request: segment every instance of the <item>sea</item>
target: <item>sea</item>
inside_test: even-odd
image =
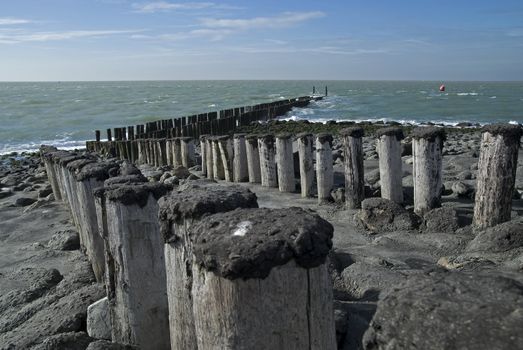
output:
[[[312,122],[324,122],[328,120],[367,121],[396,121],[402,123],[420,124],[429,122],[453,125],[463,122],[482,124],[500,122],[523,123],[523,82],[457,82],[425,81],[263,81],[129,81],[107,82],[0,82],[0,154],[37,150],[42,143],[68,149],[83,147],[86,140],[93,140],[96,129],[102,130],[103,137],[107,128],[135,125],[150,121],[207,112],[312,94],[324,94],[327,86],[329,96],[304,108],[294,109],[280,118],[290,120],[308,120]],[[445,85],[445,92],[439,91],[441,83]]]

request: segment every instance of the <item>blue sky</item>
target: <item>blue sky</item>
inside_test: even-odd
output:
[[[293,79],[448,80],[523,80],[523,0],[477,1],[453,0],[293,1],[214,1],[64,0],[5,0],[0,2],[0,81],[86,80],[227,79]]]

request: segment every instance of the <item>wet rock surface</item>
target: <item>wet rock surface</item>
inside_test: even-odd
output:
[[[378,303],[376,312],[364,336],[363,343],[366,349],[515,349],[523,347],[523,334],[520,329],[523,322],[523,285],[511,279],[506,278],[455,272],[442,272],[438,271],[428,275],[412,277],[392,291]]]
[[[357,215],[357,217],[361,222],[365,228],[374,233],[383,232],[387,232],[399,230],[410,230],[416,228],[419,220],[416,215],[408,211],[398,204],[386,199],[380,198],[367,198],[362,203],[362,209]]]

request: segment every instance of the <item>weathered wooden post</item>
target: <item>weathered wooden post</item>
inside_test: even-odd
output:
[[[245,136],[245,134],[234,134],[234,148],[233,152],[234,156],[233,167],[234,182],[247,182],[249,179],[248,166]]]
[[[200,144],[201,164],[201,169],[203,176],[207,176],[208,174],[207,167],[208,159],[209,155],[207,151],[206,140],[206,138],[210,135],[204,134],[206,135],[200,135],[199,140],[200,140]]]
[[[252,134],[246,136],[246,149],[248,168],[249,183],[260,183],[261,181],[260,162],[260,158],[258,146],[258,135]]]
[[[182,137],[181,139],[180,137],[181,151],[182,165],[187,168],[189,168],[195,165],[195,150],[194,139],[191,137]]]
[[[62,152],[64,151],[59,151],[54,147],[49,147],[43,148],[42,146],[41,150],[42,156],[46,170],[47,176],[52,189],[55,200],[60,201],[62,200],[61,189],[59,185],[58,178],[56,171],[56,167],[55,167],[53,158],[57,152]]]
[[[346,207],[350,209],[355,209],[360,207],[365,195],[364,188],[363,146],[362,139],[364,132],[361,127],[352,127],[340,130],[340,135],[343,140],[344,166],[345,178]]]
[[[80,227],[79,232],[82,239],[86,254],[92,266],[96,278],[99,282],[103,281],[105,268],[104,247],[103,239],[99,231],[95,203],[94,190],[103,186],[105,180],[117,173],[119,167],[116,163],[108,162],[99,162],[87,163],[83,167],[81,163],[73,162],[67,166],[76,180],[76,195],[78,208],[80,212],[78,216]]]
[[[174,159],[173,148],[173,144],[172,146],[173,140],[171,139],[167,139],[165,140],[166,158],[166,164],[172,166],[174,165]]]
[[[225,179],[225,175],[224,168],[221,155],[219,141],[217,136],[211,138],[212,144],[212,155],[213,171],[213,175],[215,180],[223,180]]]
[[[511,219],[512,199],[514,190],[520,140],[523,135],[523,130],[520,125],[500,124],[492,124],[483,128],[479,160],[473,222],[474,227],[481,229],[494,226]]]
[[[331,192],[333,188],[333,184],[334,180],[333,175],[333,167],[332,146],[333,138],[331,134],[321,133],[316,136],[316,170],[317,182],[318,202],[323,202],[331,199]]]
[[[112,141],[112,137],[111,132],[112,132],[110,128],[106,130],[107,134],[107,141],[110,141],[108,142]]]
[[[445,132],[443,128],[431,127],[417,127],[412,133],[413,165],[414,193],[414,210],[418,215],[422,215],[426,212],[441,205],[442,181],[442,157],[443,143],[445,139]]]
[[[206,158],[207,178],[210,179],[214,179],[213,152],[213,147],[212,136],[208,136],[205,140]]]
[[[379,156],[379,168],[381,188],[381,197],[395,202],[399,204],[403,203],[403,196],[402,177],[403,173],[402,169],[401,148],[401,141],[404,137],[402,128],[397,127],[388,127],[377,130],[377,152]]]
[[[267,187],[278,187],[277,173],[276,169],[275,158],[274,135],[270,134],[263,134],[258,136],[258,144],[260,163],[261,182],[262,186]]]
[[[95,130],[95,138],[96,142],[100,142],[101,137],[100,136],[100,130]]]
[[[301,197],[311,197],[313,189],[314,181],[314,174],[313,151],[313,135],[309,133],[301,133],[297,135],[298,148],[300,171],[300,175]]]
[[[215,214],[207,217],[193,227],[193,285],[192,292],[195,330],[199,349],[336,349],[332,287],[326,261],[326,257],[332,245],[331,241],[333,229],[329,223],[318,216],[299,208],[280,209],[237,209],[231,212]]]
[[[107,275],[106,284],[112,328],[112,340],[119,343],[134,345],[142,349],[170,349],[165,267],[163,248],[159,227],[157,199],[167,192],[167,188],[159,183],[130,183],[116,184],[113,179],[112,184],[95,191],[98,219],[105,242],[105,249],[107,265]]]
[[[278,185],[280,192],[294,192],[296,188],[294,173],[293,144],[292,134],[288,133],[284,133],[276,135],[276,159],[278,178]]]
[[[217,137],[219,146],[220,152],[224,173],[225,181],[229,182],[233,182],[233,142],[230,136],[224,135]]]
[[[169,195],[160,199],[160,222],[162,235],[164,239],[164,246],[167,282],[167,291],[169,307],[169,320],[171,344],[171,350],[198,349],[194,325],[192,294],[192,264],[193,258],[191,230],[193,225],[197,223],[204,217],[210,214],[229,211],[238,208],[258,208],[256,196],[248,190],[237,186],[226,187],[213,185],[207,186],[200,186],[196,185],[185,190],[173,192]]]

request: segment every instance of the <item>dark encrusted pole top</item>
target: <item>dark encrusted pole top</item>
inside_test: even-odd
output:
[[[81,170],[75,174],[76,181],[82,181],[90,179],[94,179],[98,181],[104,181],[111,177],[113,173],[116,173],[119,168],[118,164],[114,162],[93,162],[95,163],[90,163],[81,168]]]
[[[307,132],[303,132],[296,135],[297,140],[298,139],[306,137],[311,137],[313,136],[312,133]]]
[[[246,134],[244,133],[235,133],[233,136],[234,139],[245,138],[246,136]]]
[[[259,135],[257,134],[248,134],[245,136],[246,140],[257,140],[259,137]]]
[[[523,135],[523,129],[520,125],[504,123],[499,123],[497,124],[493,124],[487,125],[482,128],[482,132],[487,132],[493,135],[501,135],[508,138],[512,139],[518,142]]]
[[[285,132],[280,133],[276,134],[276,138],[281,139],[288,139],[292,138],[293,134]]]
[[[350,128],[345,128],[339,131],[340,136],[347,137],[345,136],[351,137],[360,138],[364,136],[364,131],[362,127],[348,127]]]
[[[404,134],[402,129],[398,127],[384,127],[386,128],[381,128],[377,130],[376,131],[376,137],[379,138],[383,136],[395,136],[398,141],[402,140],[404,138]]]
[[[299,208],[294,207],[283,209],[239,209],[206,217],[193,228],[193,250],[195,257],[195,262],[204,268],[218,275],[231,280],[241,278],[246,279],[267,277],[273,267],[283,265],[292,260],[304,268],[311,268],[323,264],[332,246],[333,228],[331,224],[312,212]]]
[[[62,156],[55,158],[54,158],[56,163],[58,163],[64,167],[71,162],[78,160],[86,159],[90,159],[92,158],[86,155],[74,153],[69,153],[69,155]]]
[[[426,127],[418,127],[413,130],[410,136],[414,139],[425,139],[429,141],[434,142],[436,138],[438,138],[439,137],[442,142],[446,139],[446,133],[444,128],[436,127],[432,126],[428,126]]]
[[[176,233],[172,231],[172,224],[176,222],[179,223],[187,219],[199,219],[206,215],[229,211],[238,208],[258,208],[257,196],[249,190],[240,186],[223,186],[213,185],[201,186],[196,184],[188,188],[182,190],[174,191],[167,196],[161,198],[159,202],[160,210],[161,231],[165,243],[176,240]]]
[[[200,135],[199,138],[201,140],[205,140],[209,137],[211,136],[208,134],[203,134],[205,135]]]
[[[185,136],[187,137],[181,137],[177,138],[181,141],[186,142],[193,140],[193,138],[191,137]]]
[[[125,205],[131,205],[136,204],[143,208],[146,205],[150,194],[152,195],[157,199],[166,194],[171,188],[169,186],[159,183],[139,182],[137,183],[124,183],[114,184],[95,190],[94,194],[96,197],[115,202],[119,202]]]
[[[331,134],[327,133],[318,133],[316,136],[316,138],[319,142],[323,143],[328,142],[332,145],[333,137]]]
[[[96,160],[92,158],[88,157],[87,158],[83,158],[72,161],[67,163],[66,168],[70,171],[74,173],[76,173],[89,164],[94,163],[96,163]]]
[[[274,141],[274,135],[272,134],[259,134],[258,137],[258,139],[262,139],[265,143],[266,142]]]

